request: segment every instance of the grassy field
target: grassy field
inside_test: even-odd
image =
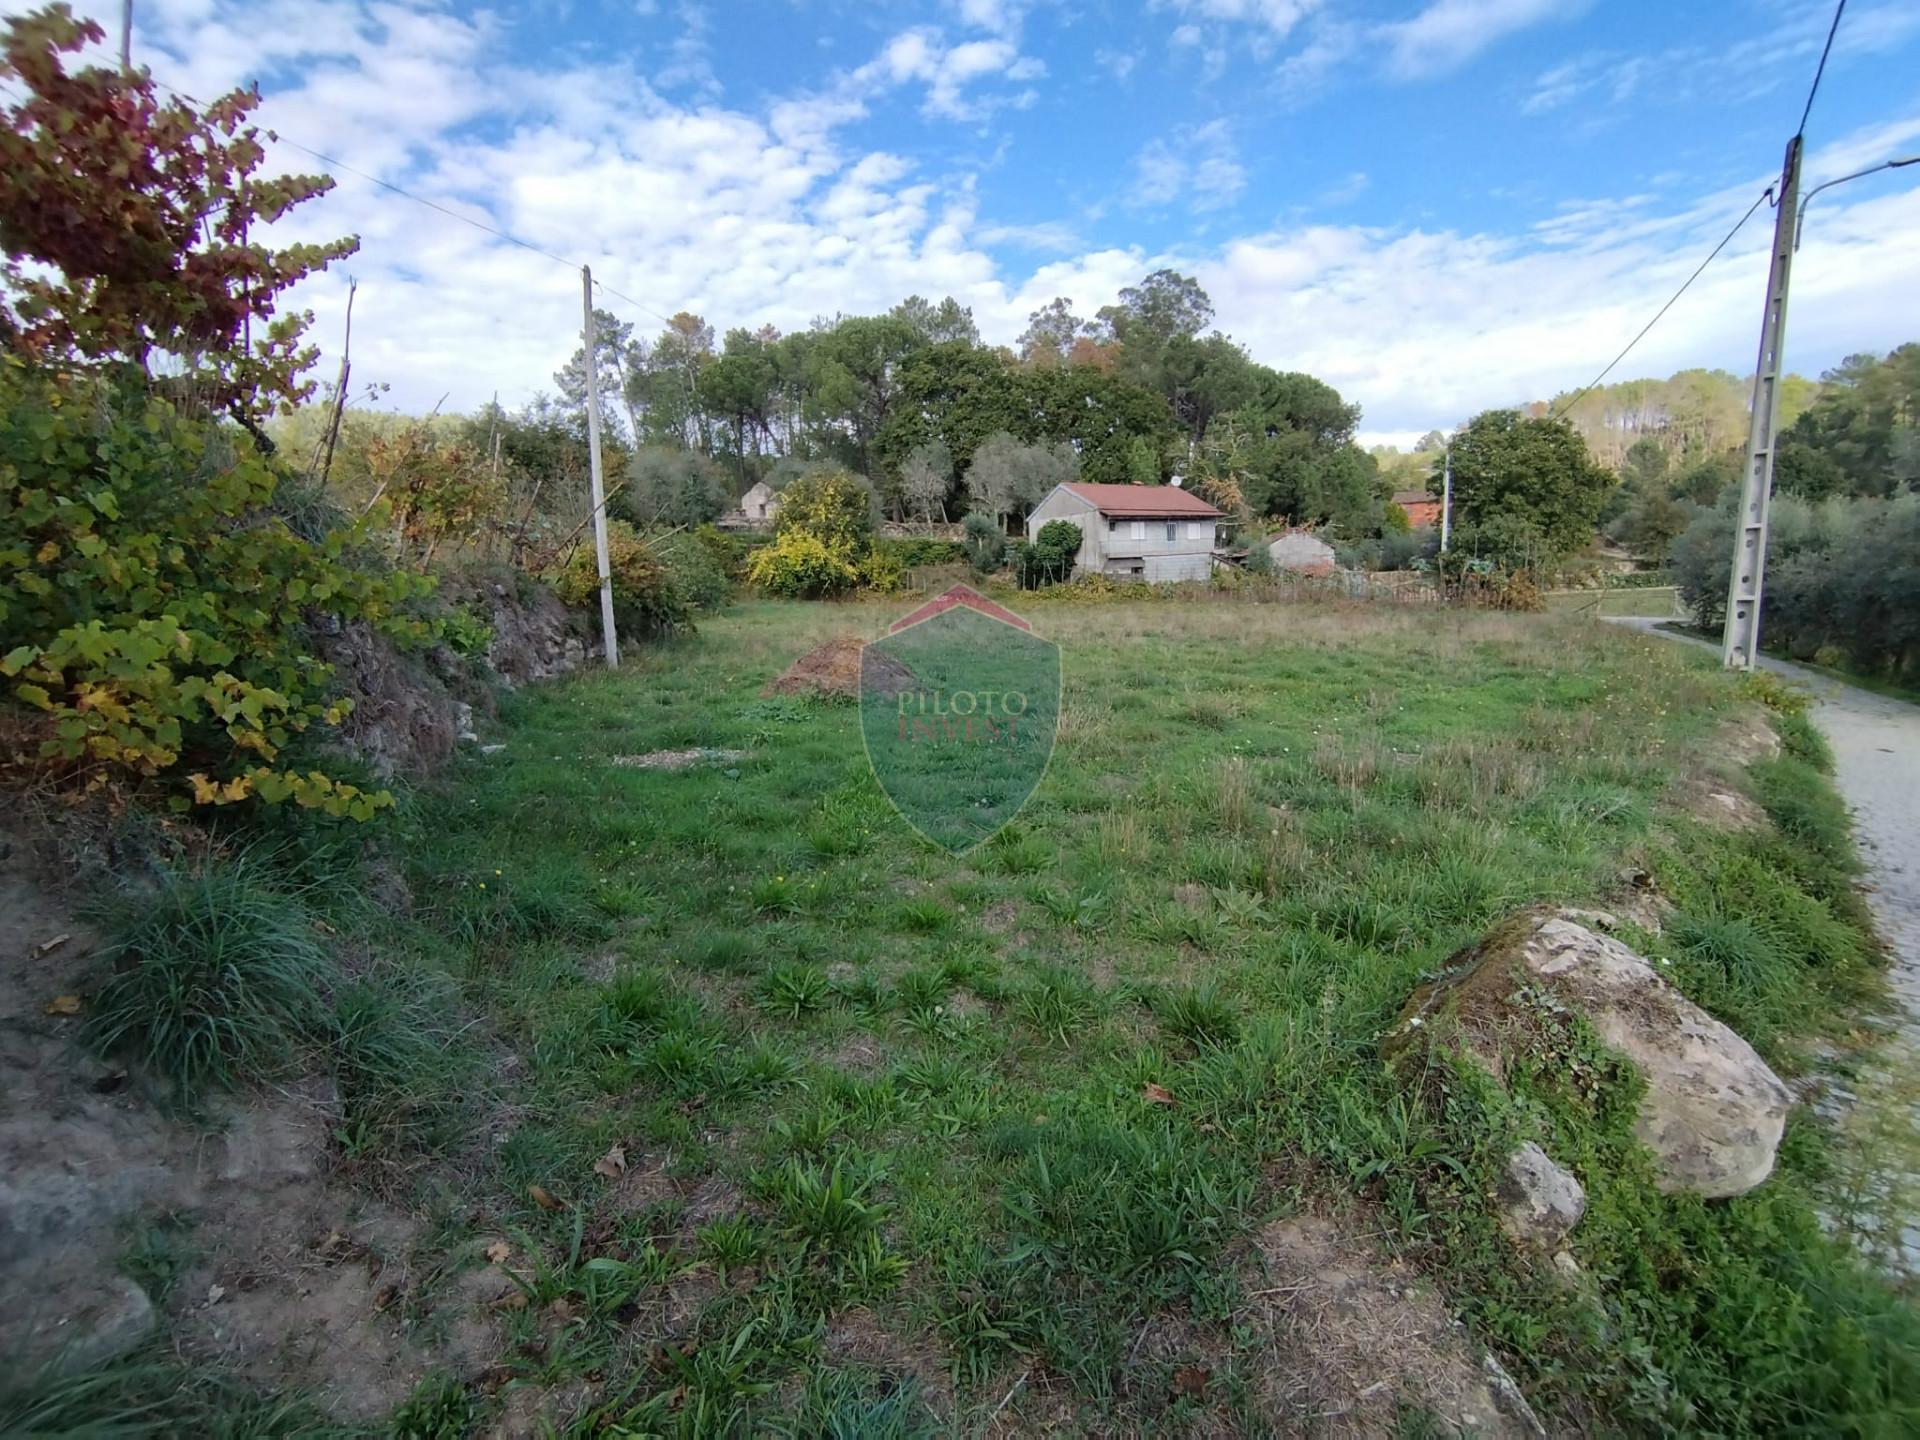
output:
[[[500,755],[474,758],[417,810],[406,849],[418,909],[404,941],[421,966],[447,970],[525,1067],[512,1130],[470,1185],[483,1214],[447,1244],[508,1226],[541,1255],[537,1299],[571,1297],[574,1322],[506,1363],[543,1385],[591,1374],[597,1415],[638,1432],[712,1433],[774,1419],[851,1434],[979,1427],[1280,1428],[1300,1421],[1247,1313],[1260,1226],[1301,1211],[1342,1215],[1426,1274],[1551,1418],[1612,1424],[1757,1429],[1891,1426],[1916,1403],[1912,1315],[1816,1223],[1822,1145],[1809,1123],[1795,1125],[1774,1182],[1718,1206],[1653,1194],[1627,1135],[1632,1079],[1595,1060],[1605,1104],[1542,1076],[1532,1124],[1582,1163],[1593,1206],[1572,1244],[1588,1281],[1571,1288],[1510,1252],[1486,1204],[1513,1117],[1410,1097],[1377,1058],[1377,1040],[1417,980],[1515,906],[1538,899],[1604,903],[1640,867],[1681,907],[1651,950],[1786,1072],[1802,1066],[1795,1047],[1859,990],[1868,952],[1844,878],[1845,835],[1812,768],[1791,756],[1744,780],[1802,840],[1724,834],[1687,817],[1681,800],[1719,725],[1754,713],[1731,683],[1678,648],[1567,619],[1292,606],[1035,607],[1037,626],[1062,646],[1066,678],[1058,751],[1035,799],[1008,829],[964,859],[940,853],[906,829],[870,776],[853,705],[761,696],[765,680],[834,631],[879,632],[885,610],[756,604],[704,625],[699,636],[510,702]],[[670,774],[621,764],[622,758],[701,745],[745,756]],[[1172,1323],[1179,1341],[1140,1348],[1146,1329]],[[1207,1370],[1203,1393],[1175,1383],[1183,1366]],[[594,1173],[617,1146],[625,1174]]]
[[[1818,1121],[1798,1111],[1771,1181],[1731,1203],[1659,1196],[1630,1130],[1636,1081],[1571,1020],[1551,1061],[1498,1098],[1456,1076],[1411,1089],[1380,1060],[1379,1040],[1418,981],[1525,902],[1610,903],[1641,873],[1674,903],[1662,934],[1629,936],[1789,1076],[1877,985],[1844,824],[1805,722],[1782,718],[1788,754],[1724,777],[1767,808],[1774,826],[1729,833],[1688,814],[1727,727],[1754,727],[1752,695],[1685,648],[1574,618],[1311,604],[1034,605],[1029,615],[1064,656],[1059,743],[1036,797],[1005,831],[959,859],[915,836],[874,783],[853,704],[762,696],[765,681],[830,634],[878,635],[894,612],[878,605],[744,605],[625,665],[509,697],[491,736],[396,822],[413,911],[374,932],[335,1051],[346,1167],[434,1218],[406,1304],[426,1318],[490,1264],[511,1271],[524,1304],[497,1307],[498,1355],[483,1387],[458,1374],[429,1382],[392,1423],[397,1435],[475,1434],[514,1391],[553,1392],[583,1435],[793,1434],[1435,1432],[1441,1421],[1385,1331],[1363,1337],[1356,1377],[1314,1374],[1326,1347],[1287,1316],[1265,1265],[1289,1221],[1327,1221],[1405,1286],[1417,1275],[1511,1371],[1550,1427],[1891,1434],[1920,1422],[1920,1334],[1910,1302],[1853,1257]],[[1504,1155],[1529,1135],[1580,1171],[1591,1207],[1570,1241],[1580,1280],[1518,1254],[1497,1229],[1490,1199]],[[670,772],[629,762],[694,746],[741,752]],[[1384,1410],[1343,1410],[1375,1365],[1394,1382]],[[413,1005],[404,1037],[376,1023],[391,1002]]]
[[[1670,586],[1609,590],[1559,591],[1547,593],[1544,597],[1549,611],[1594,616],[1624,616],[1654,618],[1670,618],[1680,613],[1675,588]]]

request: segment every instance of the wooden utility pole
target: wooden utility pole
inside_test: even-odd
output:
[[[1777,393],[1783,355],[1790,274],[1795,245],[1802,139],[1797,133],[1787,145],[1777,208],[1771,263],[1751,408],[1749,437],[1723,636],[1723,664],[1728,668],[1751,670],[1758,655],[1764,574],[1778,426]]]
[[[1448,440],[1444,454],[1443,487],[1440,542],[1439,547],[1441,554],[1447,553],[1450,547],[1452,482],[1451,469],[1451,440]]]
[[[588,408],[592,516],[600,590],[604,653],[607,666],[614,667],[618,665],[618,644],[614,614],[602,467],[601,424],[597,379],[597,363],[592,280],[589,267],[583,265],[583,337]]]

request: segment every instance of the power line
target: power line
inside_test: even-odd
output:
[[[1839,0],[1816,70],[1796,134],[1803,134],[1814,103],[1845,7],[1846,0]]]
[[[1602,382],[1606,377],[1635,347],[1671,308],[1728,244],[1762,204],[1774,195],[1775,187],[1770,185],[1760,195],[1679,288],[1600,373],[1570,399],[1554,409],[1547,418],[1557,419]]]

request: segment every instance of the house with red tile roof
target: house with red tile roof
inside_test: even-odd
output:
[[[1401,508],[1407,515],[1410,527],[1415,529],[1437,526],[1440,518],[1441,501],[1423,489],[1411,489],[1394,492],[1390,501]]]
[[[1056,486],[1027,516],[1027,534],[1030,541],[1049,520],[1067,520],[1081,527],[1082,543],[1076,561],[1075,574],[1095,573],[1154,582],[1206,580],[1210,577],[1218,526],[1225,513],[1178,485],[1154,486],[1071,482]]]

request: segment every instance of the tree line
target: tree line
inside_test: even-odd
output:
[[[1248,518],[1327,524],[1358,533],[1379,525],[1382,503],[1378,467],[1352,440],[1361,412],[1319,379],[1262,365],[1212,324],[1212,302],[1194,278],[1160,269],[1085,319],[1062,297],[1034,312],[1016,347],[985,345],[966,306],[912,296],[882,315],[823,318],[797,333],[739,326],[718,337],[703,317],[682,312],[650,339],[610,313],[597,313],[596,377],[615,463],[632,476],[633,502],[652,517],[683,522],[709,517],[759,479],[780,486],[825,463],[865,476],[888,518],[955,521],[971,510],[1018,518],[1060,480],[1156,484],[1176,477]],[[506,446],[527,459],[583,432],[587,365],[583,348],[554,376],[555,388],[511,416],[491,409],[480,417],[490,433],[513,432]]]

